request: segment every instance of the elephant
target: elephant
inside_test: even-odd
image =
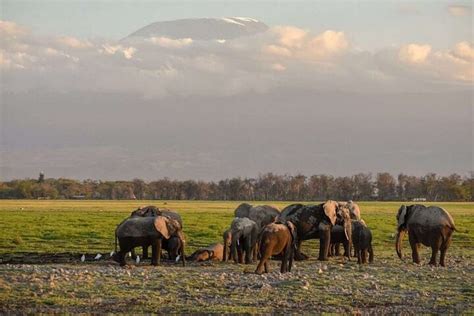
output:
[[[248,218],[252,220],[257,223],[258,227],[261,229],[270,223],[274,222],[275,220],[280,214],[279,210],[276,207],[268,205],[261,205],[253,206],[247,203],[243,203],[238,206],[234,212],[235,217],[244,218]]]
[[[196,250],[192,255],[187,258],[188,261],[195,261],[197,262],[213,260],[217,260],[221,261],[223,258],[224,245],[221,243],[216,243],[204,248]]]
[[[369,254],[369,258],[368,262],[372,263],[374,259],[374,254],[372,244],[372,235],[370,230],[367,226],[364,221],[352,220],[352,240],[358,262],[358,264],[363,264],[367,263],[367,253]]]
[[[408,206],[402,205],[399,209],[396,217],[398,224],[397,223],[396,252],[400,259],[402,259],[402,250],[401,244],[405,233],[408,233],[409,241],[412,251],[412,260],[419,265],[420,259],[418,251],[421,244],[432,248],[432,253],[429,265],[436,265],[437,254],[440,250],[440,257],[439,264],[445,267],[445,256],[451,242],[453,233],[456,229],[454,224],[454,220],[448,212],[442,208],[437,206],[427,206],[417,204]]]
[[[304,260],[308,258],[307,256],[301,253],[301,245],[302,241],[312,239],[319,238],[320,240],[319,254],[318,259],[322,261],[328,260],[328,256],[331,236],[331,229],[336,223],[337,216],[336,213],[338,209],[338,203],[331,200],[329,200],[324,203],[314,205],[292,204],[283,209],[280,215],[279,220],[283,222],[290,221],[295,225],[297,233],[297,247],[295,253],[295,260]]]
[[[235,263],[244,263],[243,255],[245,254],[245,264],[250,264],[254,260],[256,260],[256,245],[259,232],[258,225],[254,221],[247,218],[235,218],[231,225],[231,236],[232,234],[230,251]]]
[[[158,265],[161,258],[162,243],[163,239],[170,239],[171,236],[177,236],[184,246],[184,236],[182,232],[181,225],[174,219],[164,216],[155,216],[153,217],[130,217],[125,220],[117,227],[115,237],[116,235],[115,243],[119,242],[120,250],[113,255],[113,259],[118,262],[123,266],[126,264],[125,259],[125,255],[137,246],[152,246],[152,256],[151,265]],[[183,266],[185,265],[185,258],[184,247],[181,247],[181,255]]]
[[[360,220],[361,218],[359,205],[350,200],[346,202],[338,202],[339,207],[347,208],[349,210],[351,219],[356,220]]]
[[[336,225],[333,226],[331,230],[331,236],[330,249],[329,256],[339,256],[339,246],[342,242],[344,249],[344,256],[350,260],[351,249],[352,243],[352,228],[351,217],[349,209],[344,207],[339,207],[337,213]]]
[[[160,209],[152,205],[148,205],[150,206],[140,207],[131,213],[130,217],[150,217],[163,215],[176,220],[183,228],[183,222],[181,216],[176,212],[172,211],[168,209]],[[148,246],[143,246],[142,259],[148,259]],[[133,260],[137,257],[134,249],[132,249],[131,253]],[[165,241],[164,244],[167,248],[167,244]],[[168,249],[162,248],[166,250]]]
[[[223,234],[223,245],[224,249],[223,250],[223,259],[221,259],[225,262],[231,259],[231,252],[230,250],[232,242],[232,231],[229,227]]]
[[[293,251],[296,246],[296,229],[294,225],[290,220],[285,223],[275,222],[276,223],[271,223],[265,226],[261,234],[259,241],[259,248],[261,257],[256,269],[255,273],[260,274],[269,272],[268,261],[272,255],[279,255],[282,259],[280,270],[280,273],[291,272],[293,257]]]

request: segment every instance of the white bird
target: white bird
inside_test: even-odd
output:
[[[81,262],[85,262],[85,256],[84,253],[81,257]]]
[[[136,264],[139,264],[140,263],[140,259],[139,255],[137,255],[136,260]]]
[[[115,252],[113,251],[111,251],[110,256],[111,258],[113,256]]]
[[[97,260],[99,260],[102,256],[99,252],[95,257],[94,259]]]
[[[175,262],[178,262],[180,258],[180,255],[178,255],[175,260]]]

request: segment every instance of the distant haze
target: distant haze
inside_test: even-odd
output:
[[[420,176],[428,172],[466,174],[473,169],[473,102],[472,85],[474,50],[469,38],[447,49],[436,49],[427,43],[408,43],[375,51],[361,50],[340,30],[310,31],[291,26],[270,26],[250,18],[196,19],[153,24],[120,41],[37,35],[24,26],[4,21],[0,23],[1,51],[1,126],[0,176],[2,180],[36,176],[41,170],[49,177],[106,179],[161,178],[215,180],[233,176],[252,177],[264,172],[347,175],[363,172],[403,172]],[[219,33],[210,32],[215,26],[219,24]]]

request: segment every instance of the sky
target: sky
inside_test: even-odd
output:
[[[263,172],[346,175],[362,172],[389,172],[422,175],[428,172],[468,174],[473,168],[473,67],[472,4],[468,1],[113,1],[1,1],[0,32],[1,118],[0,179],[35,177],[42,170],[47,176],[83,179],[155,179],[159,178],[216,180],[232,176],[254,177]],[[217,37],[206,41],[195,37],[202,25],[208,36],[217,28],[201,21],[188,30],[189,36],[174,38],[160,33],[141,38],[127,36],[150,23],[188,18],[237,17],[258,19],[218,19],[220,35],[230,35],[227,40]],[[266,31],[231,38],[236,28],[251,30],[253,23],[268,26]],[[172,28],[183,30],[173,21]]]

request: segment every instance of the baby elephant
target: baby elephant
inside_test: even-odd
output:
[[[199,262],[203,261],[216,260],[222,261],[223,257],[224,246],[220,243],[216,243],[209,246],[205,248],[199,249],[192,254],[192,255],[187,258],[187,260]]]
[[[291,270],[293,258],[293,250],[296,245],[296,230],[294,224],[288,220],[286,223],[271,223],[265,226],[261,234],[259,242],[259,248],[261,257],[255,273],[260,274],[269,272],[268,265],[268,261],[272,255],[281,255],[282,259],[280,273],[290,272]]]
[[[362,264],[367,263],[367,253],[369,253],[369,263],[373,263],[374,255],[373,250],[371,242],[372,242],[372,235],[370,230],[362,220],[353,220],[352,223],[352,240],[356,256],[358,260],[358,264]]]

